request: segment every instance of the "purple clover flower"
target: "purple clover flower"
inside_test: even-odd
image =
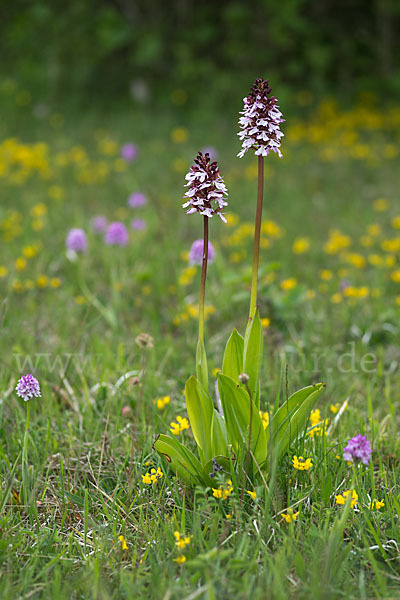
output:
[[[121,157],[127,162],[129,162],[134,161],[138,154],[138,147],[134,144],[129,142],[129,143],[124,144],[121,148],[120,153]]]
[[[365,465],[369,465],[370,458],[372,451],[370,443],[365,436],[359,434],[349,440],[346,446],[343,451],[343,456],[344,460],[352,462],[361,462]]]
[[[128,231],[125,225],[121,222],[112,222],[108,227],[106,232],[105,239],[106,244],[111,245],[116,245],[123,246],[127,245],[129,240],[129,236]]]
[[[243,115],[239,120],[239,124],[242,130],[237,134],[242,141],[242,148],[238,155],[241,158],[251,148],[255,148],[255,155],[267,156],[271,150],[276,153],[281,159],[282,155],[280,150],[281,140],[284,134],[280,130],[280,123],[284,121],[277,103],[277,99],[273,96],[268,97],[271,92],[271,88],[267,80],[257,79],[252,87],[248,96],[244,98],[244,110],[239,113]]]
[[[132,220],[131,224],[131,228],[134,230],[136,230],[141,231],[146,229],[147,225],[144,219],[139,218],[137,219]]]
[[[103,216],[100,215],[95,217],[91,220],[91,226],[94,232],[98,234],[101,234],[105,232],[107,228],[108,222],[107,218]]]
[[[134,192],[136,193],[131,194],[128,199],[128,206],[132,208],[136,208],[141,207],[147,204],[147,198],[143,193],[139,192]]]
[[[199,239],[194,241],[191,247],[189,254],[189,263],[192,265],[201,265],[203,257],[204,241],[203,239]],[[211,263],[215,260],[215,251],[213,246],[209,240],[208,245],[208,262]]]
[[[185,178],[187,181],[186,187],[190,188],[184,193],[184,198],[188,201],[183,204],[183,208],[188,208],[187,214],[198,212],[203,216],[212,217],[217,214],[223,222],[227,222],[222,212],[227,203],[224,198],[228,193],[216,161],[211,162],[209,154],[202,154],[200,151]]]
[[[40,385],[37,379],[31,374],[26,374],[28,375],[21,376],[16,387],[16,392],[19,397],[26,401],[34,397],[41,397]]]
[[[88,245],[85,230],[77,228],[72,228],[69,232],[66,239],[66,246],[68,250],[72,250],[76,252],[86,252]]]

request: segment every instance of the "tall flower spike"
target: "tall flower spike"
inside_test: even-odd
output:
[[[271,150],[276,153],[281,159],[282,155],[280,150],[281,140],[284,134],[280,130],[280,123],[284,121],[277,103],[277,99],[273,96],[268,97],[271,92],[271,88],[267,80],[257,79],[252,87],[248,96],[244,98],[244,110],[239,113],[243,115],[239,120],[239,124],[242,130],[237,134],[242,141],[242,148],[238,155],[241,159],[250,148],[255,148],[255,155],[267,156]]]
[[[226,219],[222,212],[227,203],[224,198],[228,195],[227,189],[222,178],[216,161],[211,162],[209,154],[205,153],[199,152],[190,169],[185,178],[187,182],[186,186],[188,189],[183,197],[188,201],[183,204],[183,208],[187,208],[187,214],[198,212],[203,216],[210,217],[217,215],[226,223]]]

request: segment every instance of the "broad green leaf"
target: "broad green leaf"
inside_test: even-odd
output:
[[[197,377],[200,382],[207,391],[208,389],[208,371],[206,353],[204,343],[199,339],[197,344],[196,355],[196,371]]]
[[[212,481],[206,476],[200,463],[193,453],[177,440],[166,435],[160,434],[152,447],[163,457],[168,461],[170,468],[174,471],[187,483],[192,484],[201,483],[205,485],[210,485]]]
[[[239,376],[243,371],[244,338],[234,328],[227,342],[224,354],[222,372],[237,382]]]
[[[222,407],[224,414],[228,437],[228,441],[232,446],[235,452],[248,446],[250,418],[250,413],[252,414],[251,439],[250,447],[258,463],[261,464],[266,460],[267,446],[265,433],[259,413],[259,410],[249,396],[246,390],[229,377],[219,372],[218,377],[218,384]]]
[[[287,451],[291,442],[297,438],[299,434],[303,431],[309,418],[310,412],[314,407],[320,394],[326,385],[322,383],[318,383],[298,391],[290,397],[286,403],[281,407],[273,419],[271,425],[273,444],[278,454],[278,459]],[[284,409],[277,419],[276,418],[282,409]],[[275,428],[276,424],[279,427]]]
[[[253,319],[250,318],[247,326],[244,341],[244,359],[243,370],[249,377],[249,381],[248,385],[251,393],[252,398],[258,410],[260,405],[260,395],[259,382],[263,356],[263,332],[258,309],[257,309]]]
[[[214,408],[212,400],[210,396],[206,390],[193,375],[186,381],[185,390],[186,406],[193,434],[199,449],[199,455],[202,463],[208,462],[212,458],[211,433],[211,428],[213,417]]]
[[[225,456],[228,452],[228,444],[226,428],[225,421],[215,408],[214,410],[211,428],[211,438],[212,456],[215,457],[219,455]]]

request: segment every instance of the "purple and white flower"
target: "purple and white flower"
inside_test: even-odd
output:
[[[190,265],[201,265],[203,259],[204,239],[199,239],[194,241],[191,247],[189,254],[189,261]],[[209,240],[208,245],[208,263],[212,263],[215,258],[215,251],[213,245]]]
[[[204,216],[211,217],[218,215],[224,223],[226,219],[223,214],[224,207],[228,204],[225,199],[228,195],[227,189],[222,178],[216,161],[211,162],[209,154],[203,154],[199,152],[193,164],[185,177],[188,189],[184,195],[184,197],[187,201],[183,204],[183,208],[187,208],[187,214],[191,214],[197,212]]]
[[[252,147],[255,151],[255,155],[267,156],[271,151],[276,152],[281,159],[282,155],[280,150],[281,140],[284,134],[280,131],[280,123],[284,121],[275,97],[273,96],[268,97],[271,92],[271,88],[267,80],[259,78],[254,83],[248,96],[244,98],[244,110],[239,113],[244,116],[239,118],[239,123],[241,130],[238,135],[242,142],[242,148],[238,155],[241,158]]]
[[[40,385],[37,379],[31,374],[26,374],[28,375],[21,376],[16,387],[16,391],[17,395],[25,401],[27,401],[35,397],[41,397]]]
[[[88,245],[86,235],[84,229],[74,228],[69,231],[66,240],[66,246],[67,250],[72,250],[76,252],[86,252]]]
[[[365,465],[368,465],[369,463],[372,451],[370,443],[364,435],[358,434],[349,440],[347,445],[343,451],[343,456],[344,460],[352,462],[361,462]]]
[[[128,231],[126,227],[123,223],[119,222],[112,222],[108,227],[106,232],[105,239],[106,244],[111,245],[116,245],[123,246],[127,245],[129,239],[129,235]]]

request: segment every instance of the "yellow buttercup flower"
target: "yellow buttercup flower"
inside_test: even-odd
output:
[[[263,329],[264,329],[268,328],[271,322],[269,318],[261,318],[261,324]]]

